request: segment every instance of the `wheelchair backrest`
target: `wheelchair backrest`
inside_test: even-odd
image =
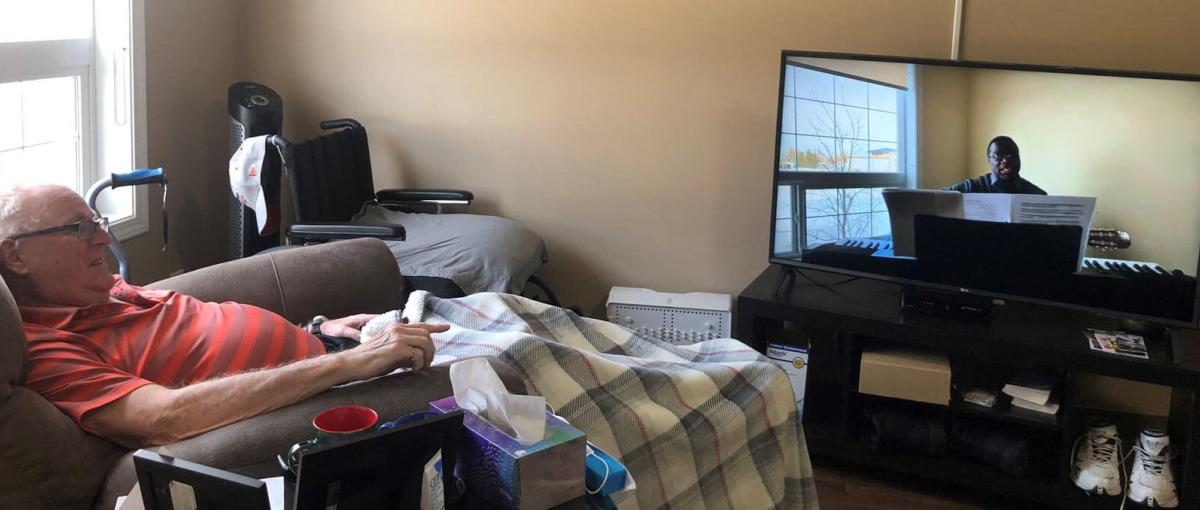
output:
[[[347,221],[360,210],[364,202],[374,199],[374,189],[366,129],[359,126],[346,128],[291,146],[292,166],[291,171],[293,202],[298,222],[338,222]]]

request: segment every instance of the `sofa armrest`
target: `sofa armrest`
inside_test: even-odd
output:
[[[385,243],[372,237],[278,250],[199,269],[148,285],[148,287],[175,290],[205,301],[233,301],[257,306],[273,311],[293,322],[305,321],[318,314],[334,317],[362,313],[379,313],[403,306],[404,285],[393,255]]]

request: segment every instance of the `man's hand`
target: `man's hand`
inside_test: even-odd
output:
[[[419,323],[417,324],[394,324],[375,337],[365,340],[356,348],[338,353],[352,359],[350,369],[354,371],[353,378],[357,380],[366,379],[387,373],[399,368],[410,368],[415,371],[419,371],[432,364],[435,350],[430,334],[447,331],[450,326],[444,324],[436,325]]]
[[[377,316],[376,314],[358,314],[338,319],[324,321],[320,327],[320,332],[324,335],[338,337],[351,338],[355,340],[361,340],[361,328],[369,321]]]

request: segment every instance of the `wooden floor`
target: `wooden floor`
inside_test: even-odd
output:
[[[852,468],[820,462],[814,458],[813,467],[819,502],[821,510],[912,509],[951,510],[1013,508],[1031,508],[1028,503],[1015,503],[1000,496],[945,487],[909,479],[899,479],[890,473],[870,473],[860,468]]]

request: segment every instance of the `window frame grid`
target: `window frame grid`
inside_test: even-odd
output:
[[[838,118],[837,107],[864,109],[867,125],[867,134],[865,138],[853,138],[799,133],[798,107],[794,104],[792,110],[792,132],[784,131],[782,122],[777,136],[799,136],[822,137],[836,141],[851,140],[865,142],[869,148],[872,143],[896,145],[896,172],[872,172],[868,161],[868,170],[859,172],[786,170],[776,168],[775,193],[779,193],[779,187],[787,186],[791,195],[793,211],[791,222],[791,250],[781,253],[774,244],[771,248],[774,257],[795,257],[808,248],[807,190],[862,188],[868,190],[868,211],[860,214],[875,215],[876,211],[870,194],[873,189],[891,187],[907,187],[911,179],[907,167],[910,159],[909,150],[910,109],[913,105],[911,98],[897,97],[895,112],[871,108],[869,92],[866,107],[855,106],[838,103],[837,90],[833,94],[833,101],[800,96],[787,87],[781,87],[784,100],[811,101],[834,108],[833,113],[834,131],[836,135]],[[897,141],[871,140],[870,115],[872,111],[896,114]],[[784,72],[795,72],[791,68],[806,69],[830,75],[895,89],[898,93],[902,90],[892,85],[823,68],[785,61]],[[842,214],[831,214],[822,217],[834,217]],[[782,163],[783,154],[777,156]],[[794,89],[796,82],[793,77],[792,84]],[[773,211],[773,216],[777,216],[779,211]],[[911,88],[904,91],[913,94]],[[787,218],[775,218],[776,222]]]

